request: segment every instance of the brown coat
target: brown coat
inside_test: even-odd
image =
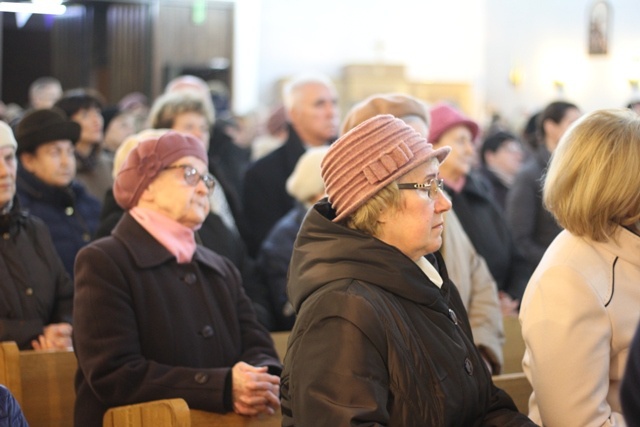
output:
[[[76,262],[76,290],[74,302],[74,339],[79,368],[76,380],[77,396],[75,414],[76,426],[101,426],[103,413],[110,407],[158,399],[182,397],[192,408],[218,412],[231,410],[231,367],[240,360],[256,366],[270,366],[271,373],[278,374],[281,366],[268,333],[257,321],[250,301],[244,293],[238,272],[228,260],[199,245],[191,263],[181,264],[129,215],[125,214],[114,230],[112,236],[95,241],[80,252]]]

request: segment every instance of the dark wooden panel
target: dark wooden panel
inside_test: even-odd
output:
[[[220,2],[205,2],[204,22],[196,23],[193,19],[193,2],[173,1],[167,1],[159,3],[155,31],[154,90],[156,94],[161,93],[167,78],[174,77],[165,73],[168,69],[173,70],[208,66],[213,58],[226,58],[231,65],[233,61],[233,4]]]
[[[146,4],[135,5],[131,4],[115,4],[110,6],[107,16],[107,21],[109,72],[109,98],[111,103],[115,103],[125,95],[135,91],[147,94],[151,93],[151,58],[152,54],[151,39],[151,23],[150,6]]]
[[[61,82],[65,89],[76,87],[93,85],[91,70],[92,70],[92,27],[93,13],[80,5],[75,5],[67,8],[67,13],[57,18],[52,29],[52,47],[53,51],[52,66],[53,73]]]

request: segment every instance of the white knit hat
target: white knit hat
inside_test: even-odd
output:
[[[297,200],[302,203],[308,202],[310,198],[324,192],[324,184],[321,175],[321,163],[330,146],[310,147],[299,159],[292,173],[289,177],[286,183],[286,189],[289,194]]]
[[[12,130],[10,126],[4,122],[0,120],[0,148],[8,147],[12,147],[17,150],[17,143]]]

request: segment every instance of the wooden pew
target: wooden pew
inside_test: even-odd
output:
[[[271,332],[271,336],[273,340],[276,351],[281,361],[283,361],[286,353],[288,340],[289,339],[290,331],[282,331],[280,332]]]
[[[510,395],[519,411],[524,414],[528,414],[528,404],[532,391],[532,387],[524,373],[520,372],[516,373],[504,374],[493,376],[493,382],[497,387],[502,389]]]
[[[0,347],[0,381],[10,389],[19,403],[28,422],[31,427],[73,427],[73,410],[75,398],[74,379],[77,366],[77,361],[73,351],[19,351],[15,342],[1,342]]]
[[[167,399],[108,409],[103,420],[103,427],[238,427],[281,427],[281,413],[272,416],[246,417],[233,413],[219,414],[196,410],[190,410],[184,399]]]
[[[219,427],[281,427],[281,417],[280,412],[270,417],[263,416],[254,418],[241,416],[234,413],[218,414],[197,410],[190,410],[184,399],[167,399],[113,408],[109,409],[103,420],[103,427]],[[278,357],[283,361],[286,351],[290,331],[271,332],[271,334]]]
[[[522,361],[525,350],[525,345],[521,331],[521,326],[517,317],[507,316],[503,318],[505,341],[503,348],[504,363],[501,374],[515,373],[522,372]]]

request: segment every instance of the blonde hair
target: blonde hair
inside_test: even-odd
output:
[[[127,137],[115,152],[112,173],[114,180],[117,176],[128,155],[139,143],[148,139],[157,139],[171,130],[169,129],[147,129]]]
[[[560,225],[575,235],[588,237],[596,241],[606,241],[612,236],[617,225],[627,226],[640,221],[640,115],[625,109],[608,109],[596,111],[584,116],[573,124],[563,137],[553,155],[544,182],[543,199],[545,206],[554,216]]]
[[[189,112],[200,114],[205,117],[209,126],[213,124],[215,118],[215,114],[211,105],[206,102],[201,95],[194,91],[186,90],[166,93],[156,99],[151,108],[149,115],[149,126],[156,129],[166,128],[168,129],[172,128],[176,117],[181,114]]]
[[[395,181],[389,184],[376,193],[353,213],[345,219],[345,223],[348,228],[354,229],[373,236],[378,236],[379,224],[378,219],[382,211],[389,209],[396,211],[400,209],[401,205],[401,194]]]

